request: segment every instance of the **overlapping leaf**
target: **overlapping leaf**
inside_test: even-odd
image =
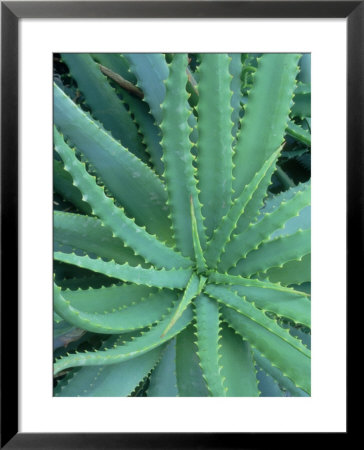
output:
[[[72,211],[56,211],[54,215],[55,284],[54,291],[57,355],[54,367],[57,381],[56,396],[299,396],[310,396],[310,295],[306,285],[310,280],[310,183],[303,183],[277,195],[269,191],[272,178],[279,164],[288,134],[301,146],[310,146],[310,132],[300,126],[300,118],[310,116],[310,84],[307,56],[298,64],[300,55],[290,54],[241,55],[237,54],[167,55],[157,54],[67,54],[61,55],[83,99],[81,106],[67,95],[72,91],[59,82],[54,86],[54,143],[57,156],[54,165],[55,190]],[[57,339],[62,335],[72,343],[63,350]],[[100,336],[97,344],[89,336]],[[80,334],[67,337],[74,329]]]

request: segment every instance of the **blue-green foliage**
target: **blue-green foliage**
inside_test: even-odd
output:
[[[64,54],[56,55],[54,94],[54,187],[55,193],[54,232],[54,332],[56,396],[310,396],[310,159],[310,55],[286,54]]]

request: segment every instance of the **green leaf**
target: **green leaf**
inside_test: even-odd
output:
[[[103,314],[106,311],[111,311],[114,309],[120,309],[128,307],[136,303],[138,303],[149,297],[150,295],[158,293],[158,289],[154,287],[148,287],[144,285],[128,284],[123,284],[119,285],[114,285],[106,287],[73,290],[67,289],[62,291],[62,295],[69,301],[71,306],[81,311],[98,314],[97,313]]]
[[[286,129],[286,133],[301,142],[307,145],[307,146],[311,146],[311,136],[310,132],[304,129],[300,126],[296,124],[291,120],[288,124]]]
[[[232,77],[230,85],[231,92],[232,90],[231,104],[233,111],[231,115],[231,119],[233,123],[232,134],[235,139],[238,132],[240,124],[240,112],[242,96],[241,89],[241,80],[242,70],[241,55],[237,53],[232,53],[228,55],[231,59],[229,66],[229,71]]]
[[[257,377],[260,393],[260,397],[283,397],[284,395],[283,391],[280,388],[276,380],[275,380],[266,372],[258,367],[257,373]]]
[[[213,285],[208,285],[204,288],[206,293],[217,300],[234,309],[243,316],[261,327],[271,334],[285,342],[304,355],[305,357],[310,358],[310,351],[298,340],[291,336],[289,332],[278,325],[275,321],[271,319],[261,310],[255,307],[254,303],[250,303],[226,287]]]
[[[90,206],[82,200],[82,193],[73,185],[73,181],[71,175],[65,170],[61,161],[53,160],[53,186],[55,191],[59,194],[66,200],[70,202],[81,212],[87,214],[91,214],[92,211]]]
[[[277,367],[281,370],[283,374],[292,380],[295,384],[306,392],[310,394],[310,358],[298,350],[283,339],[244,315],[238,313],[231,308],[223,307],[222,312],[224,317],[235,330],[254,347],[256,348]]]
[[[248,103],[244,115],[233,160],[234,166],[233,174],[234,178],[233,187],[236,197],[240,195],[244,188],[252,179],[255,173],[261,168],[263,164],[282,143],[284,136],[296,82],[295,80],[298,70],[297,65],[300,55],[272,53],[273,54],[265,54],[260,58],[258,68],[254,75],[254,84],[249,93]]]
[[[287,262],[300,259],[309,253],[310,253],[311,235],[311,229],[306,230],[300,230],[291,235],[280,236],[267,242],[263,242],[257,249],[252,251],[244,258],[240,260],[236,267],[230,270],[230,274],[241,274],[244,278],[260,272],[265,274],[270,268],[283,266]]]
[[[64,322],[63,318],[59,316],[59,315],[54,312],[53,314],[53,318],[54,324],[58,324],[62,322]]]
[[[68,380],[68,384],[64,385],[56,396],[63,397],[118,397],[130,395],[138,384],[150,371],[157,362],[163,349],[162,346],[153,350],[134,359],[109,366],[99,366],[83,367],[78,371]]]
[[[165,208],[167,194],[161,181],[151,169],[129,152],[98,124],[76,105],[55,84],[54,89],[54,122],[61,131],[85,156],[95,169],[104,183],[131,216],[135,218],[138,225],[145,225],[149,233],[156,234],[161,239],[171,241],[168,212]]]
[[[300,69],[300,71],[298,76],[298,80],[303,83],[306,83],[311,84],[311,56],[308,52],[302,55],[302,56],[299,63]]]
[[[171,319],[166,328],[162,334],[162,337],[171,329],[181,316],[185,310],[195,297],[200,294],[201,291],[206,280],[207,279],[203,277],[199,278],[195,273],[192,273],[191,278],[190,278],[186,287],[182,298],[174,315]]]
[[[177,306],[177,303],[165,317],[154,326],[129,342],[127,342],[122,345],[118,345],[114,348],[101,351],[97,351],[90,353],[85,353],[71,354],[66,357],[58,359],[54,365],[54,372],[55,374],[70,367],[77,367],[91,365],[105,365],[114,364],[135,358],[150,351],[168,341],[184,329],[192,321],[193,314],[190,308],[186,310],[181,318],[175,326],[161,339],[161,335],[167,324],[173,315]]]
[[[99,63],[109,68],[113,71],[117,73],[121,76],[126,80],[135,85],[137,82],[135,75],[130,71],[130,67],[124,55],[117,53],[92,53],[91,55],[94,60]]]
[[[304,328],[299,325],[292,326],[292,324],[286,324],[284,323],[285,319],[280,319],[279,324],[284,328],[288,328],[290,334],[300,340],[307,348],[311,350],[311,330],[308,328]]]
[[[126,263],[122,265],[117,264],[113,261],[104,261],[101,259],[93,259],[86,256],[78,256],[74,254],[68,254],[60,252],[54,252],[54,259],[81,267],[124,281],[130,282],[163,288],[172,288],[183,289],[187,284],[192,273],[192,269],[173,269],[169,270],[161,269],[159,270],[150,268],[144,269],[139,266],[135,267],[131,266]]]
[[[297,291],[285,292],[280,292],[273,289],[237,286],[233,286],[231,290],[238,292],[239,296],[246,297],[248,301],[252,302],[262,310],[272,312],[276,314],[290,319],[296,323],[303,324],[308,327],[311,327],[311,304],[307,297]]]
[[[259,396],[259,391],[257,385],[256,372],[252,356],[252,352],[248,343],[241,338],[233,329],[224,324],[222,326],[221,339],[220,343],[221,347],[219,351],[221,358],[220,362],[222,366],[221,373],[224,379],[224,385],[227,390],[227,396],[232,397],[255,397]]]
[[[120,89],[121,95],[133,116],[138,127],[138,130],[142,137],[142,141],[145,145],[155,172],[160,175],[163,173],[164,169],[161,159],[162,155],[162,149],[160,144],[161,136],[160,128],[155,124],[155,120],[149,111],[149,106],[144,101],[128,92],[124,89]],[[135,85],[137,81],[134,75],[130,72],[128,63],[123,55],[117,54],[94,54],[93,57],[103,65],[128,81]]]
[[[135,301],[127,306],[117,307],[107,310],[105,304],[105,310],[98,312],[85,312],[75,308],[70,300],[68,291],[62,291],[61,294],[67,304],[61,303],[58,297],[55,300],[54,305],[55,309],[71,323],[86,330],[98,333],[113,334],[118,334],[150,326],[161,318],[172,305],[173,300],[175,300],[176,295],[170,291],[162,291],[153,293],[140,301]],[[102,298],[99,298],[99,302],[102,302]]]
[[[147,392],[148,396],[157,397],[176,397],[178,394],[176,383],[175,363],[176,351],[176,343],[174,338],[167,346],[167,347],[163,354],[161,359],[156,367],[153,371],[150,377],[150,383]]]
[[[223,384],[223,378],[221,374],[221,365],[219,351],[220,327],[219,312],[217,304],[206,296],[202,294],[195,300],[195,318],[196,336],[197,338],[196,343],[198,350],[198,354],[202,371],[208,390],[212,396],[226,396],[226,388]]]
[[[164,171],[164,166],[162,160],[163,150],[160,142],[161,140],[161,130],[156,124],[152,115],[151,115],[147,104],[138,98],[134,97],[127,92],[123,92],[123,97],[133,115],[139,131],[143,137],[142,141],[146,148],[151,163],[155,172],[161,176]]]
[[[294,104],[292,108],[291,115],[293,117],[297,117],[301,119],[308,117],[311,117],[311,92],[306,92],[308,93],[296,93],[295,97],[294,98]]]
[[[217,227],[221,219],[227,212],[230,206],[232,189],[232,136],[231,132],[232,126],[231,116],[232,110],[230,102],[231,98],[229,65],[230,61],[227,54],[202,54],[199,69],[200,80],[198,86],[199,93],[198,112],[198,128],[199,140],[197,146],[198,154],[197,161],[200,193],[199,197],[202,204],[202,210],[207,237],[211,237],[212,233]]]
[[[303,324],[309,327],[311,326],[311,304],[307,297],[307,295],[291,288],[286,288],[277,284],[262,281],[258,280],[220,274],[219,273],[210,275],[209,281],[217,283],[225,283],[232,286],[226,286],[233,292],[237,292],[240,297],[246,297],[247,300],[254,303],[258,308],[289,318],[295,322]]]
[[[71,53],[61,53],[62,58],[66,63],[70,70],[71,75],[77,82],[79,90],[84,94],[87,105],[91,107],[93,117],[100,121],[105,129],[110,132],[115,139],[120,141],[122,145],[142,160],[147,161],[146,153],[136,126],[122,102],[118,97],[115,91],[110,85],[106,77],[100,70],[99,66],[92,58],[89,54]]]
[[[261,243],[279,235],[276,231],[283,229],[281,234],[290,234],[295,232],[299,228],[306,228],[308,224],[303,224],[301,220],[297,229],[293,229],[293,224],[297,222],[296,218],[305,207],[310,204],[311,193],[311,189],[310,185],[306,185],[303,189],[298,191],[287,201],[283,200],[273,211],[265,213],[257,222],[251,223],[245,231],[238,235],[234,235],[230,242],[231,244],[226,251],[221,257],[221,261],[218,266],[220,271],[226,271],[236,264],[240,259],[245,257],[251,251],[257,249]]]
[[[168,78],[168,74],[169,72],[167,64],[163,55],[157,53],[149,54],[137,53],[139,54],[127,53],[124,55],[130,65],[130,70],[136,77],[138,81],[138,85],[144,93],[144,99],[148,104],[152,114],[158,124],[162,122],[162,113],[160,105],[163,103],[165,96],[165,87],[163,82]]]
[[[269,270],[264,273],[264,278],[268,278],[272,283],[279,282],[286,286],[294,284],[300,284],[311,280],[311,253],[309,253],[300,260],[289,261],[281,267],[275,267]]]
[[[294,383],[288,378],[284,376],[280,370],[276,367],[272,366],[268,359],[264,358],[258,350],[254,349],[253,351],[254,359],[259,366],[261,368],[268,374],[278,382],[281,387],[289,391],[293,396],[300,397],[306,397],[309,395],[302,390],[296,387]]]
[[[190,67],[188,66],[186,72],[187,70],[188,83],[187,81],[186,89],[189,94],[189,100],[188,98],[189,103],[193,109],[194,114],[197,118],[197,112],[195,108],[197,106],[198,102],[198,89],[197,82],[195,78],[195,74],[191,71]],[[190,63],[190,54],[189,56],[189,65]]]
[[[166,90],[165,100],[162,107],[162,121],[161,128],[163,132],[162,146],[163,150],[163,160],[165,168],[164,177],[166,181],[168,194],[168,202],[170,206],[173,230],[177,246],[183,255],[192,257],[194,253],[190,223],[190,198],[193,200],[200,237],[204,237],[202,225],[202,218],[196,188],[196,181],[194,177],[193,158],[191,151],[191,143],[189,139],[190,129],[186,121],[191,113],[188,103],[186,87],[187,79],[186,69],[187,65],[187,54],[176,54],[170,67],[170,75],[165,84]]]
[[[198,272],[204,272],[206,268],[206,263],[203,252],[199,236],[198,228],[195,214],[194,210],[194,206],[192,196],[190,202],[190,210],[192,226],[192,238],[193,242],[194,254],[196,262],[196,267]]]
[[[114,235],[122,239],[125,244],[133,249],[135,253],[142,255],[146,260],[151,262],[160,267],[186,266],[190,265],[189,260],[157,240],[155,236],[150,235],[145,229],[135,224],[134,220],[128,218],[122,209],[115,206],[113,200],[105,195],[102,187],[98,186],[95,180],[86,170],[83,163],[78,160],[74,153],[66,143],[55,128],[54,132],[55,148],[62,158],[65,164],[65,169],[72,175],[75,185],[77,185],[83,193],[83,199],[87,201],[92,207],[93,213],[99,217],[105,225],[109,226]]]
[[[220,256],[230,238],[231,234],[234,230],[240,218],[244,213],[246,207],[257,192],[260,191],[261,184],[265,179],[270,177],[274,169],[275,163],[281,149],[279,147],[264,164],[261,169],[257,172],[252,181],[244,190],[240,196],[236,198],[226,216],[223,217],[218,228],[214,232],[213,236],[208,245],[205,255],[206,260],[210,268],[216,267],[219,261]]]
[[[272,240],[279,236],[283,236],[290,235],[300,230],[308,230],[311,226],[311,206],[309,205],[301,209],[301,211],[294,216],[288,219],[285,223],[283,228],[280,228],[270,235],[270,240]]]
[[[60,285],[64,283],[66,284],[65,289],[68,289],[67,283],[71,284],[70,289],[77,289],[78,287],[82,288],[87,288],[93,286],[93,284],[96,284],[95,288],[99,285],[104,286],[119,283],[119,280],[113,279],[101,274],[93,273],[92,271],[78,267],[69,265],[69,264],[57,261],[53,261],[53,270],[55,279]],[[62,251],[55,242],[54,251]],[[80,282],[80,286],[73,287],[79,282]],[[91,280],[91,284],[87,284],[89,279]]]
[[[300,184],[285,191],[280,192],[279,194],[271,195],[265,199],[264,207],[260,209],[260,213],[258,219],[261,220],[266,213],[270,213],[272,212],[283,203],[287,202],[292,199],[295,195],[301,191],[305,190],[310,189],[311,181],[308,181]]]
[[[194,325],[190,324],[187,328],[177,335],[176,340],[176,374],[179,397],[207,397],[209,394],[202,374],[202,370],[199,363],[199,359],[197,355],[197,347],[195,342]]]
[[[118,238],[113,237],[112,230],[103,225],[101,221],[95,217],[54,211],[53,234],[54,241],[62,245],[70,246],[74,249],[81,249],[88,253],[92,253],[104,258],[112,259],[119,264],[123,264],[127,262],[132,265],[136,265],[141,264],[145,267],[149,267],[141,257],[134,254],[131,248],[125,247],[122,241]]]
[[[55,311],[73,325],[83,329],[97,333],[114,334],[118,334],[152,325],[155,322],[162,317],[171,306],[175,296],[169,292],[164,291],[153,293],[147,298],[124,307],[107,310],[100,312],[86,312],[73,307],[69,298],[69,291],[61,291],[55,287],[54,304]]]

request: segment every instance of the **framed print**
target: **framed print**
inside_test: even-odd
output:
[[[347,438],[347,302],[360,268],[350,256],[361,241],[363,110],[363,2],[119,1],[111,2],[2,2],[2,292],[1,313],[2,448],[142,448],[150,446],[180,448],[229,448],[262,445],[264,440],[287,439],[293,432],[305,440],[326,432]]]

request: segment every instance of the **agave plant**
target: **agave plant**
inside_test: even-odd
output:
[[[302,124],[309,114],[299,117],[293,96],[303,91],[301,54],[232,55],[224,54],[62,54],[59,62],[67,73],[56,73],[54,88],[54,180],[56,209],[54,213],[54,322],[56,356],[54,366],[56,396],[310,396],[310,216],[310,182],[283,184],[288,176],[280,166],[284,151],[295,151],[294,144],[309,153],[310,131]],[[271,183],[274,175],[283,180],[279,193],[272,194]]]

